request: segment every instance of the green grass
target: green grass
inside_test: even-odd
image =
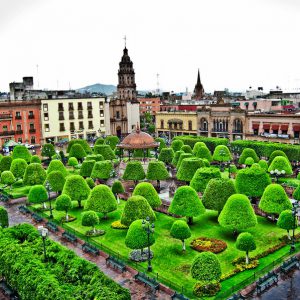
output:
[[[233,259],[244,255],[244,253],[235,249],[235,239],[231,232],[226,231],[218,225],[216,212],[208,211],[204,215],[194,218],[194,223],[191,227],[192,233],[192,237],[187,240],[187,250],[184,254],[181,250],[181,242],[170,237],[169,231],[175,219],[162,213],[156,213],[157,219],[155,223],[155,234],[156,242],[151,248],[154,252],[154,259],[152,260],[153,270],[152,276],[158,274],[175,283],[180,286],[184,285],[187,296],[192,297],[192,289],[196,281],[189,275],[189,269],[194,257],[199,253],[189,247],[190,242],[194,239],[201,236],[218,238],[227,242],[227,249],[223,252],[218,254],[222,269],[223,274],[227,273],[235,267],[231,263]],[[105,229],[106,235],[93,239],[117,252],[122,256],[128,257],[131,250],[126,247],[124,242],[126,235],[126,230],[111,229],[111,224],[113,221],[120,220],[121,214],[125,205],[125,201],[121,201],[117,211],[110,213],[108,220],[101,220],[97,228]],[[256,254],[260,253],[274,245],[279,243],[279,238],[286,234],[286,232],[264,218],[258,216],[258,225],[254,228],[248,231],[253,234],[257,244],[257,250],[251,253],[252,256]],[[282,249],[273,254],[261,259],[260,266],[256,269],[243,272],[227,280],[222,282],[222,290],[225,290],[249,277],[254,272],[264,267],[284,253],[285,249]],[[70,215],[75,216],[77,219],[67,225],[83,234],[90,228],[85,227],[81,225],[81,211],[77,206],[70,211]],[[65,214],[62,212],[58,212],[54,210],[54,218],[59,220]],[[145,262],[140,265],[146,267],[147,263]]]

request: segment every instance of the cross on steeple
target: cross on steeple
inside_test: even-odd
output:
[[[123,39],[124,39],[125,43],[125,49],[126,47],[126,39],[127,41],[126,34]]]

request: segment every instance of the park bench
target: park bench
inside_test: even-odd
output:
[[[98,249],[94,246],[86,242],[87,243],[85,243],[82,245],[82,249],[84,252],[91,253],[94,255],[99,255],[100,253]]]
[[[0,289],[3,290],[4,294],[10,298],[12,300],[18,300],[19,298],[14,290],[7,284],[5,280],[2,279],[0,282]]]
[[[186,297],[182,294],[180,294],[175,291],[175,292],[171,297],[172,300],[188,300],[190,299]]]
[[[139,273],[134,276],[135,279],[140,281],[144,283],[146,287],[147,284],[150,288],[151,288],[155,290],[155,291],[159,289],[159,284],[156,280],[155,278],[152,278],[148,276],[144,273],[142,272],[137,272]]]
[[[62,233],[62,237],[66,239],[70,242],[75,243],[77,242],[77,237],[73,234],[67,231],[65,231]]]
[[[54,223],[50,221],[46,223],[46,227],[51,231],[56,232],[58,232],[58,226]]]
[[[287,273],[291,270],[295,268],[299,268],[299,261],[295,256],[291,258],[284,262],[283,263],[280,268],[282,272]]]
[[[43,218],[37,214],[35,212],[34,214],[33,212],[32,217],[35,221],[39,223],[42,222]]]
[[[22,205],[18,207],[19,211],[24,214],[27,214],[32,212],[26,207],[27,206]]]
[[[277,274],[273,271],[266,274],[266,275],[258,279],[256,289],[257,289],[257,293],[259,294],[264,290],[269,287],[273,284],[278,282],[278,274]]]
[[[247,299],[239,293],[237,293],[233,295],[226,300],[240,300]]]
[[[126,266],[124,262],[121,260],[111,255],[110,256],[106,258],[106,262],[107,264],[113,266],[111,267],[116,268],[123,272],[126,270]]]

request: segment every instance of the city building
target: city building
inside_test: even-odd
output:
[[[193,98],[197,100],[201,100],[202,99],[204,94],[204,90],[203,86],[201,82],[200,76],[200,72],[198,68],[197,82],[194,89],[194,93]]]
[[[143,115],[147,112],[154,116],[157,114],[155,113],[160,111],[160,99],[161,98],[157,97],[149,98],[137,98],[138,102],[139,100],[140,110],[140,114]]]

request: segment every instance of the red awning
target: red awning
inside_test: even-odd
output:
[[[300,123],[299,125],[297,124],[295,125],[293,125],[293,130],[296,131],[300,131]]]
[[[253,129],[259,129],[259,124],[257,123],[253,123],[252,126]]]
[[[270,129],[270,124],[263,124],[263,129]]]
[[[272,130],[279,130],[279,124],[272,124]]]
[[[290,125],[287,124],[281,124],[280,129],[283,130],[288,130],[288,126]]]

